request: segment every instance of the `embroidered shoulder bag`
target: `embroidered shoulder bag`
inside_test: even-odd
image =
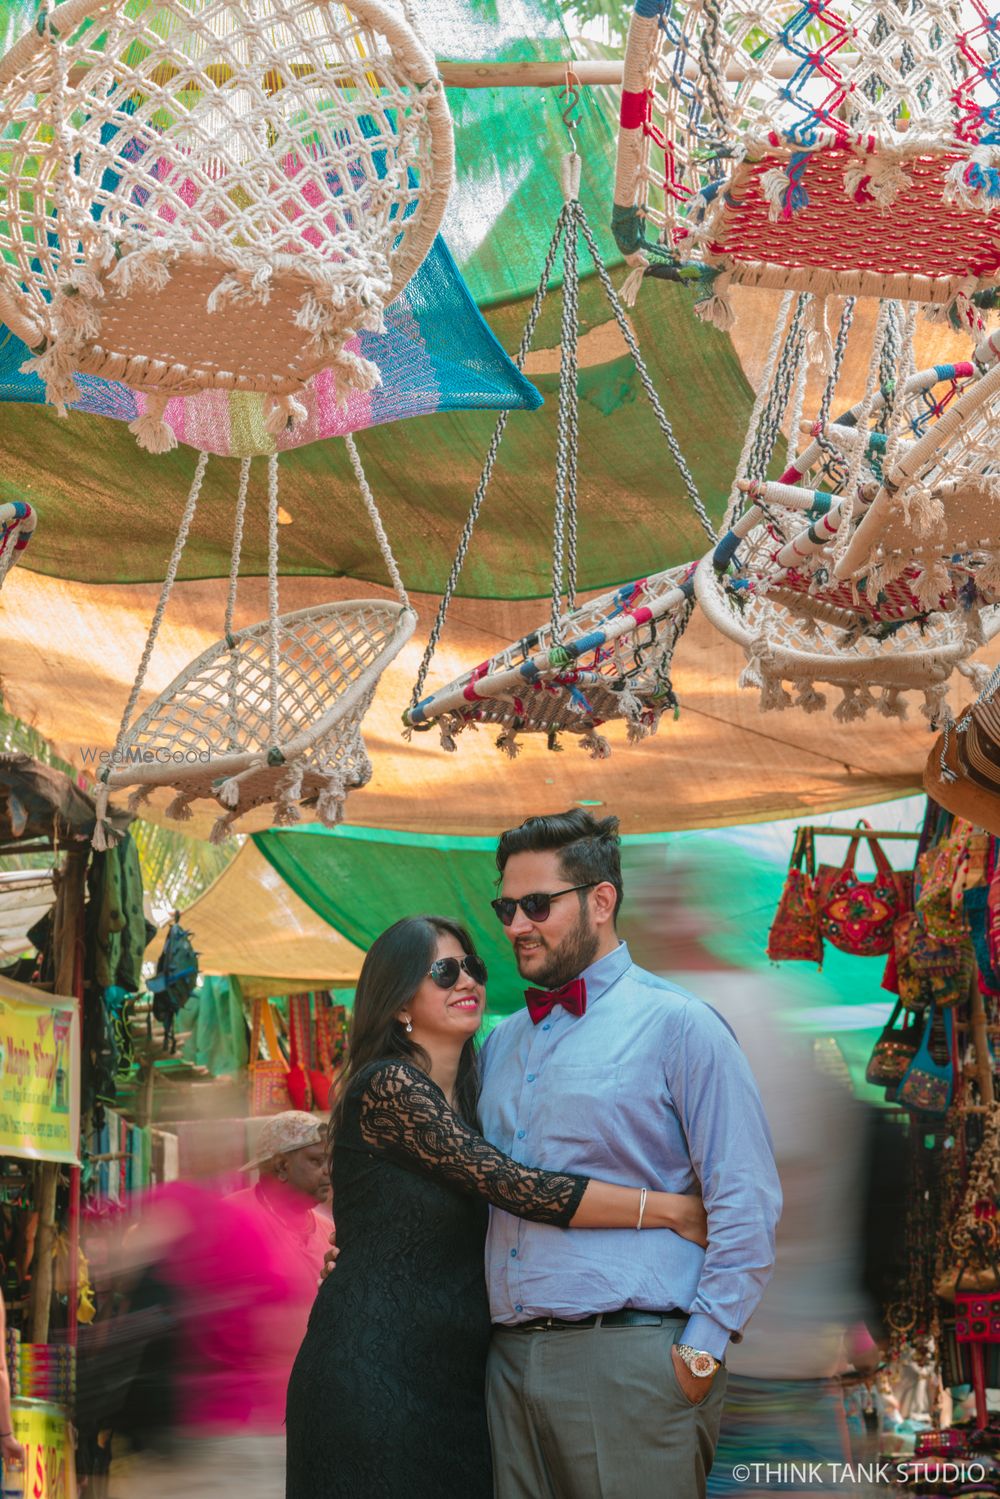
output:
[[[767,955],[772,961],[802,960],[822,964],[823,950],[814,885],[815,877],[814,837],[811,828],[798,828],[785,882],[768,938]]]

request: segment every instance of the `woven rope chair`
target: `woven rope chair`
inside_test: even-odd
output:
[[[890,585],[906,570],[920,565],[943,592],[957,574],[973,582],[978,593],[991,598],[1000,592],[1000,363],[969,387],[920,441],[903,451],[861,519],[836,570],[839,579],[868,579],[874,587]]]
[[[811,0],[797,10],[778,0],[698,0],[679,8],[667,0],[637,0],[626,47],[613,228],[638,280],[647,267],[667,273],[681,259],[721,273],[701,312],[723,327],[733,319],[724,291],[730,279],[756,286],[949,303],[959,294],[993,286],[1000,257],[1000,81],[995,62],[995,18],[987,1],[901,5],[895,0]]]
[[[966,659],[1000,626],[995,597],[970,597],[964,580],[940,579],[916,563],[878,587],[856,589],[832,576],[855,527],[880,489],[883,467],[892,473],[935,434],[978,386],[973,362],[913,372],[912,334],[917,310],[882,304],[863,399],[834,421],[829,418],[854,306],[846,303],[817,423],[804,425],[813,438],[776,482],[765,478],[783,421],[797,431],[809,361],[806,331],[810,298],[787,293],[783,303],[784,339],[773,344],[757,399],[727,517],[728,529],[713,552],[701,561],[694,578],[695,594],[714,626],[744,647],[748,662],[740,684],[759,687],[764,709],[788,707],[792,700],[783,683],[796,687],[795,705],[814,712],[826,703],[815,682],[831,683],[845,690],[834,715],[844,722],[861,717],[874,705],[887,715],[905,716],[903,690],[923,689],[925,714],[934,721],[946,710],[946,682],[955,668],[977,675]],[[814,470],[830,488],[804,486]],[[883,688],[877,704],[871,688]]]
[[[176,441],[162,414],[168,398],[211,388],[261,392],[269,397],[269,428],[277,433],[300,414],[294,396],[316,371],[333,367],[340,397],[378,382],[377,368],[347,345],[363,329],[380,329],[382,313],[424,258],[440,223],[454,172],[450,118],[434,60],[399,13],[380,0],[352,0],[351,9],[324,0],[65,0],[0,59],[0,169],[8,190],[0,211],[0,318],[35,351],[27,365],[45,380],[48,399],[61,408],[76,397],[74,371],[120,381],[152,398],[131,428],[146,448],[164,452]]]
[[[669,673],[674,648],[688,619],[693,595],[692,566],[672,569],[626,585],[560,617],[557,631],[547,624],[410,709],[405,718],[410,727],[437,722],[445,749],[455,749],[455,736],[464,728],[490,724],[502,728],[496,742],[511,759],[518,753],[518,735],[540,733],[554,746],[560,733],[575,733],[594,758],[606,758],[608,741],[595,731],[604,721],[625,718],[633,742],[654,733],[664,711],[678,708]]]
[[[0,586],[11,569],[20,559],[23,552],[29,544],[37,524],[37,515],[32,506],[22,500],[0,505]]]
[[[424,697],[425,682],[492,475],[508,415],[499,418],[404,720],[406,736],[439,723],[443,748],[456,750],[456,734],[464,727],[486,722],[501,728],[496,743],[513,759],[520,733],[544,733],[554,750],[561,732],[575,733],[595,759],[611,753],[607,740],[596,732],[598,724],[617,717],[628,722],[630,741],[654,732],[664,709],[677,706],[670,680],[671,657],[691,611],[690,568],[673,569],[629,584],[577,608],[576,601],[577,467],[578,435],[578,238],[582,236],[670,453],[705,532],[714,541],[714,531],[640,353],[634,334],[612,284],[579,200],[580,158],[573,152],[563,162],[563,202],[515,362],[523,368],[560,246],[563,251],[562,311],[553,540],[553,596],[549,623],[432,695]]]
[[[397,599],[330,603],[283,615],[278,610],[278,459],[268,458],[269,618],[245,629],[232,629],[251,460],[242,460],[223,638],[179,674],[137,718],[135,711],[195,511],[208,457],[200,456],[159,601],[110,761],[99,782],[95,847],[105,847],[113,834],[105,813],[111,791],[134,786],[128,809],[135,811],[155,787],[169,786],[177,792],[166,813],[179,821],[191,818],[190,803],[200,798],[214,799],[224,810],[211,831],[212,842],[227,838],[238,816],[264,803],[274,803],[274,825],[289,825],[301,819],[301,807],[311,808],[326,826],[338,823],[348,791],[366,784],[372,771],[359,731],[382,672],[412,635],[417,618],[411,609],[352,438],[344,439]]]

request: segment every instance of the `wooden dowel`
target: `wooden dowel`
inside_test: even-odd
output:
[[[48,1341],[53,1285],[53,1248],[56,1236],[55,1215],[59,1167],[56,1163],[42,1162],[38,1174],[38,1206],[39,1219],[32,1262],[31,1307],[31,1342],[44,1344]]]
[[[816,836],[832,836],[873,840],[900,840],[915,841],[920,839],[920,833],[899,830],[881,831],[876,829],[846,828],[829,826],[813,826],[810,830]]]
[[[993,1076],[990,1053],[988,1032],[984,1002],[977,978],[974,977],[971,984],[971,1027],[975,1056],[980,1103],[984,1105],[992,1104],[994,1097]]]

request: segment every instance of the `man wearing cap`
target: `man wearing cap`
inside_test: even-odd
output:
[[[257,1169],[260,1174],[257,1183],[232,1195],[230,1202],[252,1212],[272,1242],[288,1272],[294,1292],[296,1328],[292,1359],[303,1336],[318,1283],[330,1229],[330,1220],[316,1211],[316,1203],[325,1201],[331,1190],[322,1124],[311,1113],[288,1110],[267,1120],[261,1128],[253,1158],[242,1168],[246,1171]]]

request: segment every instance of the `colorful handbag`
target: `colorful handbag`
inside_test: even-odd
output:
[[[975,959],[971,942],[967,937],[959,944],[942,942],[928,935],[918,915],[911,912],[894,923],[893,935],[896,970],[897,992],[903,1004],[910,1008],[923,1009],[932,1004],[945,1008],[968,997],[975,970]]]
[[[820,932],[814,884],[815,876],[814,836],[811,828],[798,828],[784,886],[768,936],[767,955],[772,961],[802,960],[822,964],[823,944]]]
[[[961,830],[944,839],[935,847],[927,850],[918,860],[916,910],[928,935],[942,942],[959,942],[968,933],[962,902],[954,903],[953,896],[957,874],[971,831],[966,824],[961,824]]]
[[[915,1457],[928,1456],[946,1456],[966,1451],[969,1444],[969,1432],[961,1427],[943,1430],[931,1430],[917,1433],[915,1437],[914,1453]]]
[[[961,1290],[964,1265],[956,1282],[955,1303],[955,1335],[959,1344],[981,1343],[1000,1344],[1000,1289],[986,1290]],[[995,1284],[1000,1286],[1000,1272],[994,1262],[992,1266]]]
[[[981,988],[990,993],[1000,992],[1000,971],[994,966],[991,942],[989,938],[990,913],[988,908],[989,896],[989,887],[981,885],[965,890],[963,897],[964,912],[969,929],[981,982]]]
[[[290,1067],[279,1047],[273,1014],[269,1000],[255,1000],[252,1023],[249,1066],[251,1115],[256,1117],[267,1116],[288,1110],[292,1105],[286,1080]],[[269,1056],[268,1060],[261,1060],[259,1053],[262,1032],[267,1045]]]
[[[861,880],[854,870],[860,837],[853,836],[844,865],[839,868],[827,865],[820,867],[816,882],[821,935],[841,950],[857,955],[872,956],[888,953],[891,949],[893,924],[911,905],[911,885],[907,874],[893,871],[876,838],[869,841],[877,872],[871,880]],[[865,821],[858,826],[870,826]]]
[[[895,1100],[905,1108],[929,1118],[944,1117],[951,1103],[954,1085],[954,1070],[952,1055],[954,1034],[953,1015],[950,1009],[940,1011],[936,1005],[931,1005],[918,1048],[899,1085]],[[939,1060],[942,1050],[945,1057],[944,1061]],[[932,1046],[939,1052],[936,1058]],[[940,1037],[943,1026],[943,1045]]]
[[[902,1030],[894,1029],[903,1009],[902,1001],[898,1000],[888,1021],[874,1047],[866,1069],[865,1080],[875,1086],[889,1087],[901,1081],[918,1048],[921,1031],[916,1016],[910,1013]]]

